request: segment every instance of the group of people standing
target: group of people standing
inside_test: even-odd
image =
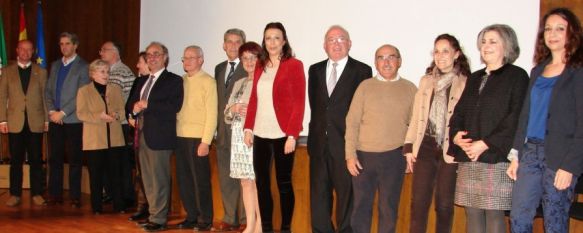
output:
[[[182,58],[185,74],[181,77],[167,70],[169,51],[162,43],[152,41],[139,56],[137,80],[119,58],[120,46],[113,42],[105,42],[100,51],[101,58],[88,65],[75,53],[78,43],[77,37],[69,32],[61,34],[60,45],[63,58],[53,63],[48,80],[46,71],[31,62],[32,42],[19,41],[16,64],[3,68],[0,89],[0,110],[0,131],[9,134],[11,153],[11,197],[6,204],[16,206],[21,202],[22,160],[26,150],[31,166],[31,178],[40,176],[42,132],[48,130],[51,150],[49,158],[49,203],[62,203],[63,156],[68,149],[71,205],[79,207],[82,153],[86,155],[90,173],[92,211],[100,215],[103,188],[113,197],[114,211],[125,211],[132,183],[124,173],[131,160],[128,145],[132,144],[137,154],[139,211],[129,218],[137,222],[147,231],[166,230],[171,186],[170,156],[175,153],[177,181],[186,218],[172,228],[224,231],[239,230],[246,233],[273,232],[273,202],[270,183],[271,162],[274,162],[281,209],[281,232],[290,232],[295,202],[292,180],[294,153],[302,124],[307,93],[311,114],[307,146],[309,155],[311,223],[313,232],[370,233],[374,197],[378,190],[379,232],[395,232],[404,173],[413,172],[410,232],[426,232],[429,207],[435,196],[436,232],[451,233],[455,203],[465,208],[468,232],[506,232],[504,211],[510,210],[511,232],[531,232],[536,208],[542,203],[546,232],[568,232],[568,209],[574,196],[574,187],[583,169],[583,31],[578,18],[568,8],[550,10],[541,20],[535,48],[534,67],[530,76],[521,68],[512,64],[519,56],[520,50],[514,30],[507,25],[495,24],[482,28],[476,40],[484,68],[473,72],[458,40],[450,34],[439,35],[434,42],[433,57],[418,87],[398,74],[403,59],[397,46],[386,44],[376,49],[374,61],[377,74],[373,76],[371,67],[349,56],[351,41],[348,31],[339,25],[330,26],[324,37],[323,46],[328,58],[309,67],[307,80],[302,62],[295,58],[284,26],[278,22],[266,24],[261,45],[246,41],[245,33],[238,28],[225,31],[223,47],[228,59],[215,67],[214,77],[202,70],[205,55],[201,47],[192,45],[185,48]],[[220,223],[214,225],[210,173],[209,152],[215,133],[219,180],[225,215]],[[40,183],[32,183],[32,192],[34,204],[45,204]],[[335,225],[331,219],[335,193]]]

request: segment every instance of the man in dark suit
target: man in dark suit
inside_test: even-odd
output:
[[[136,90],[128,101],[128,106],[133,106],[132,115],[137,121],[137,126],[139,130],[139,160],[145,192],[149,205],[150,216],[147,224],[143,226],[146,231],[158,231],[166,229],[166,225],[171,187],[170,176],[170,157],[176,146],[177,135],[176,130],[176,114],[180,111],[183,101],[183,82],[181,77],[165,69],[169,59],[168,50],[164,45],[158,42],[152,42],[146,49],[148,66],[151,72],[150,77],[136,80]]]
[[[312,232],[316,233],[325,232],[352,232],[350,225],[350,217],[352,210],[352,187],[351,176],[346,168],[345,153],[345,119],[354,93],[360,82],[373,76],[371,67],[348,56],[351,45],[349,34],[345,29],[335,24],[329,28],[325,36],[324,48],[329,58],[313,65],[309,69],[308,94],[311,111],[311,120],[309,125],[308,150],[310,161],[310,179]],[[336,222],[337,228],[335,231],[331,219],[333,202],[333,191],[336,191]]]
[[[31,61],[34,50],[32,42],[28,40],[18,41],[17,50],[17,63],[9,65],[3,69],[3,76],[0,80],[0,133],[9,133],[9,146],[11,154],[10,167],[10,197],[5,204],[9,206],[18,206],[21,202],[23,171],[22,167],[26,153],[30,166],[30,181],[32,201],[36,205],[44,205],[45,201],[43,197],[42,152],[42,133],[48,129],[48,120],[44,103],[44,90],[47,78],[47,71]]]
[[[49,141],[50,145],[49,164],[49,203],[52,204],[62,203],[64,164],[64,159],[65,151],[69,152],[68,154],[69,172],[69,195],[71,199],[71,205],[76,208],[80,208],[82,164],[82,122],[77,118],[76,111],[76,96],[79,88],[90,82],[88,75],[88,64],[80,57],[75,53],[79,43],[77,35],[72,33],[64,32],[60,36],[60,50],[64,57],[52,63],[49,78],[46,85],[45,92],[45,99],[50,121],[49,126]]]
[[[215,78],[217,82],[218,106],[218,128],[216,142],[217,140],[217,159],[219,175],[219,180],[224,210],[224,216],[221,222],[212,228],[216,231],[227,231],[236,229],[239,224],[245,224],[245,214],[241,199],[240,183],[238,179],[234,179],[230,177],[231,141],[231,129],[225,124],[224,117],[224,110],[230,96],[234,83],[247,75],[243,68],[238,56],[239,48],[245,41],[245,34],[241,29],[234,28],[226,31],[224,35],[224,41],[223,48],[226,53],[228,60],[222,62],[215,67]]]

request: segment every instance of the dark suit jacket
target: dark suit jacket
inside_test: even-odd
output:
[[[328,59],[310,66],[308,73],[308,94],[311,111],[311,119],[309,124],[308,147],[309,156],[323,156],[327,144],[331,155],[341,158],[345,157],[345,150],[344,146],[345,142],[346,117],[355,91],[359,84],[366,79],[372,77],[372,71],[371,67],[348,56],[348,60],[331,96],[329,97],[326,80],[326,71]]]
[[[485,86],[479,95],[479,87],[483,77],[486,73],[484,68],[471,74],[467,81],[466,86],[450,120],[450,137],[452,138],[460,131],[468,131],[466,138],[472,138],[474,141],[483,140],[489,148],[477,160],[481,162],[488,163],[508,162],[507,157],[512,145],[518,123],[518,119],[528,84],[528,74],[520,67],[510,64],[506,64],[497,70],[492,71]],[[450,145],[448,154],[455,156],[455,161],[462,162],[469,162],[470,160],[462,149],[450,140]]]
[[[230,69],[230,65],[228,61],[224,61],[216,66],[214,76],[217,82],[218,108],[218,114],[217,125],[218,129],[217,138],[217,147],[230,147],[231,132],[230,127],[228,127],[224,121],[224,111],[233,88],[234,83],[240,79],[246,77],[247,73],[244,69],[241,60],[236,68],[232,78],[228,86],[225,86],[225,78],[226,74]]]
[[[171,150],[175,148],[176,144],[176,115],[182,107],[184,91],[183,86],[183,81],[181,77],[164,69],[158,79],[151,88],[148,98],[148,107],[142,112],[144,119],[144,124],[142,130],[146,144],[152,149],[157,150]],[[135,80],[136,84],[136,88],[128,100],[127,106],[133,106],[136,102],[140,100],[140,93],[142,88],[146,83],[149,78],[139,78]]]
[[[66,115],[63,119],[63,123],[82,123],[76,116],[76,98],[78,89],[90,82],[88,74],[88,64],[78,55],[71,64],[72,66],[64,81],[61,92],[60,109],[56,109],[55,104],[57,76],[60,68],[63,66],[62,59],[58,59],[57,61],[53,62],[51,66],[49,78],[46,85],[46,91],[45,91],[47,111],[58,111],[56,110],[64,111]]]
[[[48,116],[44,102],[44,92],[47,79],[47,71],[34,63],[31,64],[31,69],[30,80],[25,94],[23,90],[17,63],[2,68],[2,77],[0,77],[0,122],[7,122],[10,133],[18,133],[22,131],[25,120],[29,126],[30,132],[42,133],[44,129],[44,122],[48,122]],[[25,110],[27,118],[25,118]]]
[[[583,68],[575,68],[567,66],[559,77],[552,91],[549,105],[544,143],[545,157],[545,162],[550,169],[555,170],[561,169],[569,172],[576,176],[583,172]],[[530,106],[530,92],[535,82],[541,75],[545,66],[549,63],[548,59],[531,70],[531,79],[520,116],[519,124],[514,141],[513,148],[519,151],[519,158],[526,138]]]
[[[288,136],[292,136],[297,139],[302,128],[303,119],[305,104],[305,97],[306,81],[302,62],[292,57],[281,61],[275,76],[273,84],[273,105],[278,124],[283,132]],[[255,120],[257,107],[257,84],[264,70],[263,68],[258,65],[255,71],[252,91],[249,102],[245,124],[244,128],[253,130],[255,124]]]

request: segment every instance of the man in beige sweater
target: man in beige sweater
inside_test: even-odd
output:
[[[201,69],[204,62],[203,50],[197,46],[187,46],[184,51],[182,59],[184,70],[188,73],[183,76],[184,96],[182,108],[177,115],[177,147],[175,152],[176,156],[176,171],[180,194],[183,206],[187,213],[186,219],[174,227],[181,229],[193,229],[201,231],[207,231],[211,228],[213,217],[212,197],[210,176],[209,149],[217,124],[217,92],[215,79],[207,73]]]
[[[406,161],[401,152],[411,113],[415,94],[417,89],[413,83],[400,77],[398,73],[401,63],[400,51],[396,47],[387,44],[378,48],[375,54],[375,65],[378,72],[376,76],[361,83],[355,93],[346,120],[346,157],[347,167],[353,178],[354,205],[351,220],[351,225],[354,233],[366,233],[370,232],[374,196],[377,190],[379,191],[379,233],[395,232],[398,208],[403,178],[406,166]]]

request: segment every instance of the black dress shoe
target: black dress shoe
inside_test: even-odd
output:
[[[193,229],[197,226],[197,222],[195,221],[190,221],[185,219],[185,220],[173,226],[173,228],[180,229]]]
[[[212,227],[212,223],[197,223],[195,227],[193,228],[195,232],[196,231],[210,231]]]
[[[139,210],[133,214],[128,218],[131,221],[137,221],[147,219],[149,217],[149,213],[147,209],[141,209],[143,210]]]
[[[159,224],[151,222],[146,225],[145,225],[143,229],[148,232],[154,232],[166,230],[166,225],[164,224]]]
[[[143,228],[144,227],[150,223],[151,222],[147,219],[144,220],[135,222],[137,223],[136,224],[136,225]]]
[[[102,203],[104,204],[108,204],[112,203],[113,199],[113,197],[106,194],[103,194],[102,199]]]

